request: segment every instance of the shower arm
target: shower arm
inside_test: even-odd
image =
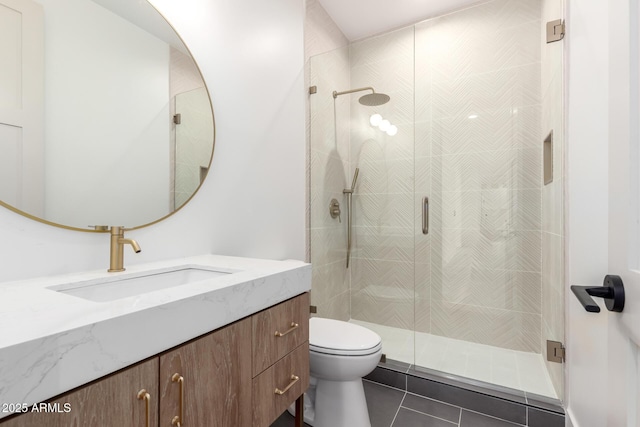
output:
[[[347,197],[347,247],[346,264],[346,268],[349,268],[351,250],[352,240],[352,196],[354,192],[359,172],[359,168],[356,168],[353,179],[351,189],[344,189],[343,192]]]
[[[367,90],[371,90],[373,94],[375,91],[373,87],[364,87],[362,88],[354,89],[340,92],[334,91],[333,93],[333,97],[334,99],[341,95],[353,93]]]

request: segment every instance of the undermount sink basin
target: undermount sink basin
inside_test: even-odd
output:
[[[176,267],[125,274],[119,274],[115,276],[51,286],[47,289],[96,302],[106,302],[159,290],[203,281],[237,272],[232,270],[220,269],[204,266],[188,266]]]

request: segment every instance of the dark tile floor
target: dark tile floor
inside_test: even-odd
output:
[[[514,427],[521,425],[505,421],[435,400],[426,398],[400,390],[369,381],[363,381],[369,412],[372,427],[507,427]],[[270,427],[289,427],[293,425],[293,417],[286,412]],[[338,427],[349,427],[347,426],[334,426]]]

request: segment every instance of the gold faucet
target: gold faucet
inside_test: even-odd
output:
[[[123,265],[124,253],[124,245],[128,244],[132,246],[133,250],[138,253],[142,250],[136,241],[132,239],[124,239],[124,233],[125,229],[121,226],[111,226],[110,253],[110,267],[107,272],[120,272],[125,270]]]

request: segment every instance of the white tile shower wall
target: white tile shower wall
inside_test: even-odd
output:
[[[371,87],[390,96],[392,101],[377,107],[362,106],[357,100],[367,92],[351,95],[351,170],[360,169],[354,202],[354,246],[351,292],[352,318],[410,330],[414,330],[414,217],[413,196],[415,177],[413,164],[414,152],[414,107],[413,103],[414,83],[414,28],[410,27],[351,44],[351,84],[353,88]],[[376,112],[398,127],[398,133],[392,137],[369,124],[369,117]]]
[[[562,42],[547,44],[541,39],[542,49],[542,101],[543,111],[541,125],[542,138],[546,137],[553,130],[554,143],[553,156],[553,182],[542,187],[542,195],[542,323],[541,346],[543,355],[546,362],[546,340],[551,340],[564,342],[564,248],[565,243],[564,220],[564,196],[563,191],[565,179],[564,156],[563,81],[563,64],[564,48]],[[564,0],[543,0],[541,29],[545,28],[546,22],[562,18],[564,14]],[[563,364],[545,362],[557,395],[561,397],[564,395]]]
[[[321,54],[343,47],[348,46],[349,42],[345,35],[341,31],[323,7],[318,0],[305,0],[305,27],[304,31],[305,43],[305,62],[314,56]]]
[[[351,48],[351,87],[371,86],[391,96],[390,103],[375,108],[359,106],[356,95],[352,97],[351,120],[351,169],[361,168],[355,201],[355,253],[352,276],[352,318],[524,351],[540,352],[541,332],[541,249],[542,245],[541,178],[541,60],[540,56],[541,6],[539,1],[497,0],[353,44]],[[391,138],[369,125],[368,118],[375,111],[399,127],[397,136]],[[430,197],[430,234],[421,234],[421,197]]]

